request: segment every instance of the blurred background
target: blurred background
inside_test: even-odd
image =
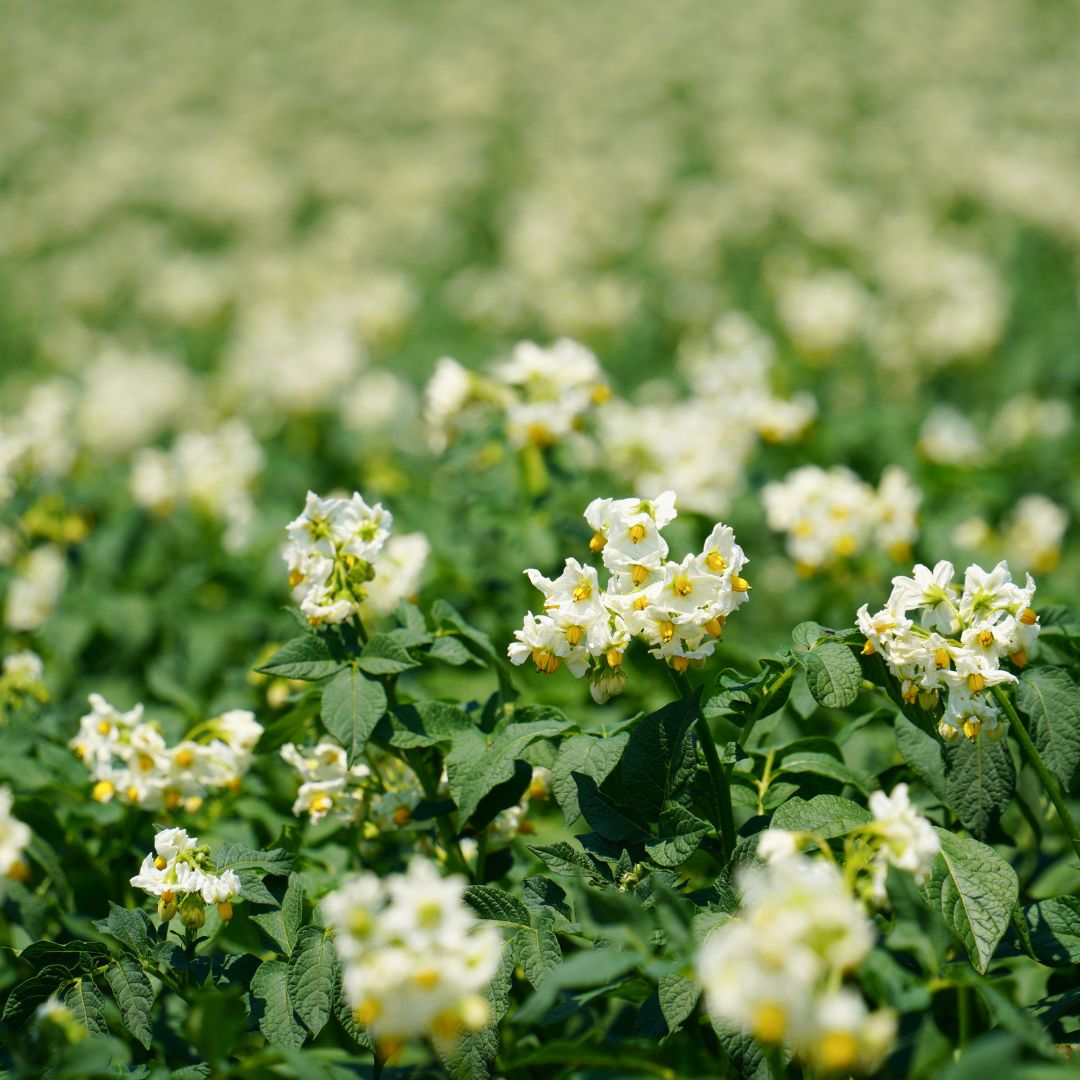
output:
[[[1056,0],[872,0],[725,2],[391,0],[161,4],[3,1],[0,67],[0,565],[5,648],[33,647],[44,655],[59,705],[96,688],[123,703],[144,696],[194,712],[251,698],[245,674],[266,641],[290,636],[281,529],[301,508],[306,490],[357,489],[392,508],[401,532],[424,534],[399,555],[400,580],[380,611],[402,595],[447,596],[503,645],[535,596],[519,572],[529,565],[551,574],[589,539],[579,514],[591,497],[678,491],[683,515],[672,531],[673,555],[695,548],[718,517],[730,522],[749,555],[754,597],[731,634],[729,660],[742,664],[776,648],[802,618],[848,626],[859,604],[881,605],[891,577],[918,559],[1009,563],[1038,577],[1041,601],[1076,601],[1080,459],[1074,414],[1080,377],[1080,7]],[[547,348],[564,337],[583,343],[602,369],[581,404],[564,343],[517,377],[504,362],[521,339]],[[584,695],[568,679],[553,694]]]

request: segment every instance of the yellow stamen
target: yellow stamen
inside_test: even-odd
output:
[[[440,979],[439,973],[434,970],[428,969],[418,972],[415,976],[415,981],[418,986],[423,989],[428,990],[434,989],[439,983]]]
[[[30,870],[27,864],[21,860],[15,860],[8,869],[7,873],[7,877],[12,880],[22,883],[28,882],[30,875]]]
[[[902,689],[902,697],[905,702],[909,704],[914,704],[917,698],[918,692],[918,687],[913,683],[907,682]]]
[[[586,582],[581,582],[572,590],[572,599],[576,602],[580,602],[589,598],[592,593],[591,585]]]
[[[155,764],[152,756],[146,753],[142,753],[138,755],[138,764],[141,771],[148,772],[152,770]]]
[[[108,801],[115,794],[115,787],[109,780],[101,780],[96,783],[92,790],[92,798],[97,801],[102,802]]]
[[[635,564],[632,568],[632,580],[635,585],[641,585],[647,579],[649,572],[647,568],[639,564]]]
[[[787,1027],[787,1018],[785,1010],[781,1006],[774,1004],[765,1004],[760,1006],[755,1010],[752,1028],[754,1036],[761,1042],[769,1044],[776,1044],[782,1041]]]
[[[704,628],[711,636],[718,638],[722,636],[724,627],[725,620],[723,616],[717,616],[705,623]]]
[[[610,647],[605,654],[608,666],[612,668],[616,668],[621,665],[623,657],[623,651],[615,647]]]
[[[363,1026],[369,1025],[378,1018],[382,1011],[380,1004],[376,1001],[369,998],[361,1002],[354,1011],[354,1017],[357,1023]]]
[[[296,587],[304,581],[305,575],[298,570],[292,570],[289,575],[289,585],[290,589]]]
[[[182,798],[181,793],[177,790],[173,788],[166,790],[163,797],[163,801],[166,809],[173,812],[179,806]]]
[[[396,809],[393,814],[391,819],[393,824],[397,827],[401,828],[411,823],[412,818],[410,808],[402,806]]]
[[[675,633],[675,628],[673,623],[669,620],[663,620],[658,625],[658,631],[661,641],[665,643],[669,642],[673,637]]]
[[[977,737],[981,728],[981,721],[975,717],[967,717],[963,723],[963,730],[964,734],[967,738],[972,740]]]
[[[868,639],[865,643],[861,651],[863,655],[872,655],[876,651],[872,641]]]
[[[600,532],[596,532],[591,538],[588,545],[590,550],[594,552],[598,552],[606,546],[607,538]]]
[[[935,653],[935,664],[938,669],[946,669],[950,667],[951,661],[951,654],[947,648],[941,646]]]
[[[233,907],[230,901],[222,901],[217,906],[218,913],[222,921],[230,921],[233,916]]]
[[[693,591],[693,585],[689,578],[685,575],[678,575],[672,582],[672,588],[676,595],[685,598]]]
[[[707,556],[705,562],[707,567],[714,572],[721,573],[726,569],[726,562],[722,555],[717,551],[712,551]]]
[[[978,633],[978,642],[981,647],[987,648],[993,644],[994,640],[993,632],[987,629],[984,629]]]
[[[629,537],[632,543],[638,543],[642,541],[647,533],[644,525],[640,523],[636,523],[629,528]]]
[[[984,689],[986,684],[984,676],[980,673],[972,673],[967,676],[967,683],[971,692],[976,693],[980,692]]]
[[[633,605],[634,610],[640,611],[645,609],[648,605],[649,602],[647,596],[641,595],[634,600]]]
[[[165,870],[168,864],[167,860],[163,856],[159,855],[154,860],[154,867],[159,871]]]
[[[193,751],[188,748],[183,748],[176,753],[175,759],[175,763],[178,767],[186,769],[190,767],[194,762],[195,757]]]
[[[583,633],[583,628],[578,625],[573,625],[565,628],[565,634],[568,644],[574,647],[580,644]]]
[[[111,724],[107,721],[102,720],[98,723],[97,728],[99,734],[103,736],[108,735],[111,730]]]
[[[539,672],[547,674],[554,673],[558,668],[560,664],[559,658],[552,652],[543,648],[537,647],[532,650],[531,657],[535,666]]]
[[[750,591],[751,587],[750,583],[744,578],[737,576],[733,576],[731,580],[731,586],[734,592],[742,593]]]
[[[671,658],[671,666],[676,672],[683,673],[688,669],[690,661],[687,657],[680,655],[676,655]]]
[[[242,777],[237,776],[231,778],[226,782],[225,786],[230,793],[236,794],[242,789],[243,783]]]
[[[857,544],[855,538],[849,534],[844,534],[837,538],[834,544],[834,549],[837,555],[844,558],[849,557],[854,554],[857,549]]]
[[[133,785],[128,787],[126,794],[129,802],[136,803],[140,801],[140,793],[138,788]]]
[[[325,813],[329,811],[333,804],[332,798],[328,795],[324,793],[320,793],[313,798],[311,802],[311,810],[317,813]]]
[[[1023,624],[1028,626],[1033,625],[1038,622],[1038,617],[1035,611],[1030,608],[1025,608],[1020,615],[1020,622]]]
[[[1010,656],[1011,662],[1016,666],[1022,668],[1026,666],[1028,661],[1027,650],[1021,649]]]
[[[858,1060],[858,1045],[854,1036],[847,1032],[830,1032],[818,1044],[816,1057],[821,1069],[827,1072],[849,1072]]]
[[[612,398],[612,389],[606,384],[596,384],[591,391],[591,400],[593,404],[598,406],[604,404]]]

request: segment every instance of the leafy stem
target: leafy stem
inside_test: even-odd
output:
[[[744,745],[754,727],[764,714],[765,707],[794,675],[797,666],[793,664],[788,667],[772,682],[765,689],[736,740],[739,747]]]
[[[713,820],[720,833],[723,861],[727,861],[733,852],[735,843],[735,832],[730,787],[727,771],[718,756],[714,739],[700,708],[700,703],[686,676],[669,669],[676,686],[683,698],[695,704],[695,730],[707,764],[710,780],[710,790],[714,815]]]
[[[1068,807],[1065,797],[1057,778],[1046,766],[1012,701],[999,684],[990,688],[996,700],[1009,718],[1011,729],[1015,734],[1023,753],[1036,772],[1044,788],[1057,811],[1059,818],[1076,853],[1080,857],[1080,830]]]

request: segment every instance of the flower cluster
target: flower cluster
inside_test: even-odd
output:
[[[747,315],[732,310],[717,320],[707,335],[688,340],[681,346],[677,366],[691,392],[686,397],[675,397],[672,384],[654,379],[642,386],[632,402],[613,400],[600,415],[599,435],[604,463],[638,489],[656,490],[677,484],[682,508],[706,515],[725,514],[734,495],[744,487],[746,468],[760,441],[784,443],[800,439],[812,422],[817,408],[814,396],[802,392],[789,397],[778,396],[772,385],[776,351],[773,341]]]
[[[785,1044],[814,1068],[823,1072],[871,1072],[880,1064],[895,1035],[896,1019],[887,1009],[870,1012],[860,992],[842,982],[869,955],[874,939],[872,924],[833,863],[793,851],[762,866],[749,867],[739,876],[742,904],[739,916],[721,924],[704,940],[695,965],[710,1015],[717,1021],[735,1025],[765,1044]]]
[[[415,1037],[429,1037],[441,1042],[452,1041],[460,1030],[478,1029],[487,1022],[489,1011],[481,992],[495,973],[500,959],[501,937],[494,927],[481,925],[463,901],[466,879],[457,876],[441,879],[433,863],[414,856],[405,874],[392,874],[382,879],[372,872],[355,876],[323,900],[323,909],[328,922],[336,930],[335,943],[343,965],[343,988],[357,1018],[383,1046]]]
[[[131,480],[131,489],[134,500],[160,514],[168,513],[177,504],[186,503],[207,516],[225,523],[224,547],[232,551],[243,549],[255,511],[251,491],[262,469],[264,460],[262,449],[247,426],[239,420],[232,420],[209,432],[191,431],[181,434],[168,452],[155,448],[142,449],[134,459]]]
[[[563,662],[575,677],[588,676],[593,698],[602,703],[625,688],[622,657],[634,636],[644,639],[652,655],[680,672],[712,655],[727,617],[747,599],[750,585],[741,575],[747,560],[730,527],[716,523],[700,554],[688,554],[680,561],[668,560],[669,546],[660,531],[677,517],[675,492],[665,491],[653,499],[595,499],[586,509],[584,517],[594,531],[589,549],[600,552],[609,579],[602,589],[596,568],[569,557],[560,576],[550,580],[534,569],[524,571],[544,597],[542,615],[528,613],[507,654],[516,666],[530,658],[540,672],[553,673]]]
[[[303,513],[287,526],[289,541],[284,555],[289,571],[293,596],[311,625],[342,623],[356,615],[367,596],[367,585],[375,576],[375,561],[390,535],[393,516],[378,503],[371,508],[357,492],[349,498],[322,498],[309,491]]]
[[[824,567],[859,554],[874,544],[894,559],[906,558],[918,533],[916,512],[922,497],[902,469],[894,466],[886,469],[876,490],[847,468],[839,466],[825,470],[813,464],[795,469],[782,481],[767,484],[761,491],[769,528],[785,533],[788,553],[801,571],[808,575]]]
[[[8,710],[18,710],[25,701],[32,700],[41,703],[48,701],[49,695],[44,683],[44,666],[39,656],[32,651],[24,650],[6,656],[0,669],[0,721],[4,718]]]
[[[13,797],[10,788],[3,785],[0,789],[0,895],[2,895],[4,882],[8,880],[24,880],[29,872],[21,856],[31,839],[30,828],[12,814]]]
[[[940,842],[931,825],[910,802],[907,785],[902,783],[895,786],[890,796],[879,790],[870,795],[869,806],[873,820],[850,830],[846,836],[844,866],[848,881],[857,887],[875,906],[884,907],[888,904],[886,877],[890,865],[911,873],[919,885],[924,882],[940,849]],[[788,858],[809,844],[821,846],[824,838],[815,834],[774,828],[762,832],[757,849],[758,856],[771,862]]]
[[[216,870],[208,848],[181,828],[160,830],[155,836],[154,851],[146,855],[138,873],[129,880],[131,885],[159,898],[158,915],[167,922],[178,912],[185,927],[195,930],[205,924],[205,906],[215,903],[222,919],[228,921],[232,916],[232,902],[240,892],[242,882],[232,869]]]
[[[93,797],[100,802],[118,801],[148,809],[175,810],[182,805],[189,813],[199,808],[208,790],[224,788],[237,791],[252,761],[254,749],[263,730],[248,710],[230,710],[193,728],[181,742],[169,747],[156,723],[144,721],[141,703],[128,712],[120,712],[97,693],[89,695],[91,711],[80,719],[80,732],[68,743],[90,771],[94,782]]]
[[[593,352],[571,339],[561,338],[546,349],[528,340],[516,344],[509,359],[494,366],[487,376],[470,372],[450,358],[441,358],[425,390],[424,418],[430,427],[433,447],[443,448],[476,406],[494,406],[504,411],[507,436],[515,446],[552,446],[579,429],[591,408],[608,400],[611,392],[605,376]]]
[[[316,824],[329,815],[349,820],[354,818],[363,807],[365,782],[373,775],[367,765],[359,763],[349,767],[344,749],[332,741],[324,740],[312,747],[298,748],[291,742],[281,748],[281,757],[298,772],[302,782],[292,809],[295,816],[307,814],[311,824]]]
[[[1016,675],[1001,666],[1003,658],[1022,669],[1040,631],[1038,617],[1031,605],[1036,585],[1029,574],[1023,587],[1013,582],[1007,563],[1001,562],[988,572],[974,564],[967,568],[962,586],[956,584],[953,564],[941,560],[932,570],[921,564],[914,566],[913,577],[897,576],[885,608],[871,616],[867,604],[858,609],[857,626],[866,638],[865,654],[879,653],[900,683],[904,700],[935,709],[944,690],[947,697],[938,732],[948,741],[962,734],[973,740],[983,733],[995,740],[1003,734],[998,708],[987,691],[993,686],[1017,682]],[[908,616],[918,611],[918,625]]]

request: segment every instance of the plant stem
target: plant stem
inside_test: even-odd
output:
[[[960,985],[956,987],[957,1001],[956,999],[957,1009],[958,1050],[962,1051],[969,1041],[970,1033],[970,992],[968,987]]]
[[[729,783],[726,771],[718,756],[714,739],[698,703],[696,709],[695,730],[705,758],[710,778],[710,785],[714,814],[714,823],[719,831],[724,862],[730,858],[735,846],[735,832]],[[685,674],[679,674],[669,668],[676,686],[683,698],[688,700],[693,697],[694,692]]]
[[[1012,731],[1014,732],[1024,754],[1035,770],[1058,814],[1059,818],[1076,853],[1080,857],[1080,830],[1067,805],[1065,797],[1057,778],[1046,766],[1012,702],[1000,686],[996,685],[991,688],[994,696],[1009,718]]]
[[[382,1075],[384,1065],[384,1061],[381,1057],[377,1047],[373,1051],[373,1080],[378,1080]]]
[[[736,739],[738,746],[743,746],[757,722],[761,719],[765,706],[795,673],[795,666],[791,666],[783,672],[767,687],[759,700],[746,724]]]
[[[784,1061],[782,1044],[768,1047],[766,1055],[772,1080],[785,1080],[787,1074],[787,1070]]]

